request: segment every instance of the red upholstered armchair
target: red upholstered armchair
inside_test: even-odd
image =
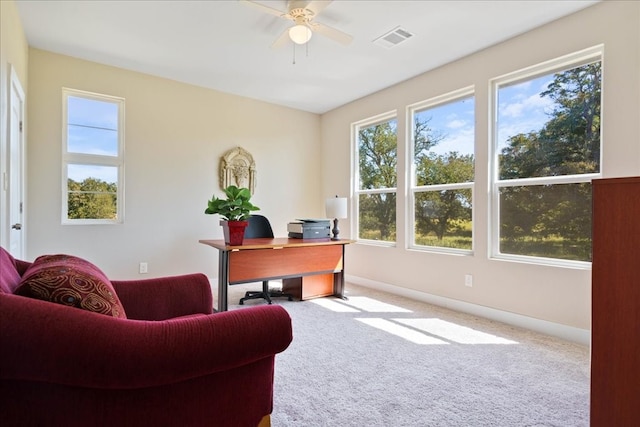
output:
[[[30,263],[14,259],[0,247],[0,421],[1,425],[66,426],[245,426],[268,425],[268,415],[272,410],[275,355],[287,348],[292,339],[291,321],[286,311],[278,306],[260,306],[213,314],[211,290],[207,278],[201,274],[132,281],[112,281],[112,286],[124,309],[125,319],[16,294],[30,268]]]

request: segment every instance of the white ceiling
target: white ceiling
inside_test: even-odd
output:
[[[467,1],[335,0],[316,17],[315,21],[336,28],[353,36],[353,42],[346,46],[315,33],[306,49],[300,46],[295,47],[295,65],[293,42],[274,50],[270,45],[293,23],[265,12],[245,1],[193,1],[143,0],[139,1],[93,0],[57,1],[16,0],[29,45],[41,49],[192,84],[315,113],[322,113],[477,51],[594,4],[600,0]],[[415,35],[391,49],[372,43],[375,39],[399,26]],[[282,0],[258,2],[286,12],[287,2]]]

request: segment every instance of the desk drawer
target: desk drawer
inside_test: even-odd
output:
[[[328,245],[324,246],[312,246],[271,249],[257,249],[233,251],[229,253],[229,284],[256,281],[272,278],[295,277],[311,274],[335,272],[342,271],[343,267],[343,245]]]
[[[283,279],[282,291],[293,295],[295,299],[304,300],[333,295],[335,294],[334,286],[335,278],[334,274],[321,274],[315,275],[285,279]]]

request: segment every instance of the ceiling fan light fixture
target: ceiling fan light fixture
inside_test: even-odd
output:
[[[301,45],[307,43],[311,38],[313,33],[307,26],[302,24],[299,24],[294,26],[289,29],[289,36],[292,41],[297,44]]]

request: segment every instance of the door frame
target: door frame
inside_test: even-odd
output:
[[[7,123],[4,153],[5,162],[1,185],[4,195],[3,203],[5,207],[0,214],[3,216],[1,233],[2,235],[0,241],[14,257],[24,259],[26,251],[26,229],[25,225],[26,211],[26,176],[25,171],[26,167],[25,110],[25,92],[14,67],[9,63],[9,77],[8,82],[6,119]],[[16,250],[12,251],[12,221],[14,209],[18,209],[20,220],[22,227],[19,234]],[[19,116],[16,124],[13,120],[14,99],[17,99]],[[17,147],[18,162],[10,161],[15,157],[13,147]],[[11,178],[14,174],[14,170],[17,174],[17,182]],[[14,206],[13,200],[16,200],[19,206]],[[12,141],[16,135],[19,141]],[[14,198],[14,192],[19,193]],[[17,133],[15,127],[18,127]]]

